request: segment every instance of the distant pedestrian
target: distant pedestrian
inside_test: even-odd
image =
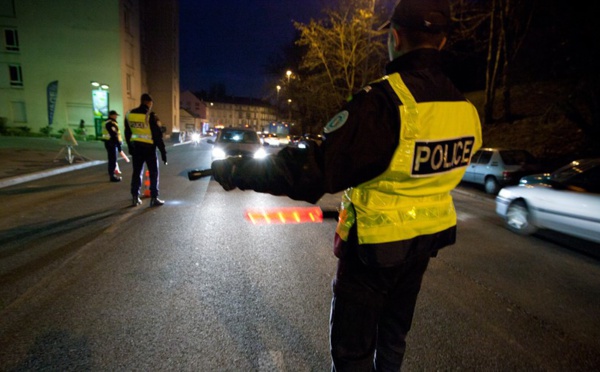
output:
[[[125,119],[125,136],[129,151],[133,158],[133,171],[131,185],[132,205],[135,206],[142,204],[142,200],[139,198],[145,164],[147,165],[150,179],[150,191],[151,197],[150,206],[160,206],[164,204],[163,200],[159,199],[159,168],[156,150],[160,151],[162,160],[166,166],[167,162],[167,154],[163,138],[160,121],[157,115],[151,111],[153,104],[153,99],[149,94],[145,93],[141,95],[141,105],[127,113]]]
[[[122,138],[119,129],[117,119],[118,113],[114,110],[109,112],[109,118],[106,120],[102,129],[102,138],[107,152],[108,160],[108,172],[111,182],[119,182],[123,179],[116,175],[118,167],[117,162],[117,156],[122,150]],[[120,169],[117,173],[120,174]]]
[[[87,135],[85,127],[85,121],[82,119],[81,119],[79,124],[80,130],[81,135],[82,135],[84,140],[86,140]]]

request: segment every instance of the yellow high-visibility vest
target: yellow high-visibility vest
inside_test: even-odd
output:
[[[140,113],[136,113],[128,112],[127,115],[127,119],[132,133],[131,140],[133,141],[142,142],[146,143],[153,144],[152,135],[149,120],[149,114]]]
[[[102,130],[102,140],[110,140],[110,135],[106,127],[106,126],[109,122],[113,122],[115,125],[117,129],[117,138],[118,142],[122,142],[122,139],[121,134],[119,130],[118,125],[114,120],[110,119],[103,123]]]
[[[417,103],[398,73],[383,77],[388,81],[402,103],[399,107],[401,125],[399,145],[386,171],[378,177],[345,191],[336,233],[346,242],[352,225],[357,224],[358,244],[372,244],[406,240],[422,235],[437,233],[456,225],[456,214],[450,192],[460,182],[473,153],[481,147],[482,142],[481,127],[478,114],[474,106],[468,101],[448,102],[431,102]]]

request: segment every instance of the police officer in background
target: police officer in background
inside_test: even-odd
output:
[[[338,259],[330,317],[330,344],[333,371],[399,371],[405,354],[405,339],[410,328],[422,279],[431,257],[435,257],[440,249],[456,243],[456,214],[450,193],[459,183],[472,154],[481,147],[482,139],[478,113],[442,72],[440,51],[444,46],[450,21],[449,0],[399,0],[388,23],[382,26],[388,28],[388,49],[390,61],[386,67],[386,75],[359,91],[324,128],[324,139],[321,145],[312,144],[306,149],[288,147],[262,160],[219,160],[212,163],[213,177],[227,190],[237,188],[281,195],[314,203],[325,193],[344,192],[334,240],[334,253]]]
[[[122,150],[122,140],[117,121],[117,117],[119,114],[113,110],[109,112],[109,116],[102,128],[102,138],[107,152],[108,160],[108,172],[111,182],[119,182],[123,179],[115,175],[117,167],[117,156]]]
[[[165,146],[158,116],[152,111],[153,101],[149,94],[145,93],[141,95],[141,105],[127,113],[125,119],[125,135],[128,146],[129,152],[132,156],[133,171],[131,183],[132,206],[140,205],[142,201],[139,196],[141,189],[144,167],[144,163],[146,164],[149,172],[150,182],[150,191],[151,197],[150,206],[160,206],[164,204],[163,200],[159,199],[159,168],[156,148],[160,151],[162,160],[166,166],[167,162],[167,154]]]

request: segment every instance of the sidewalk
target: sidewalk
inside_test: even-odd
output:
[[[78,141],[78,146],[72,146],[73,163],[69,163],[67,159],[67,150],[65,141],[55,138],[0,136],[0,188],[6,187],[70,171],[100,164],[106,162],[106,151],[102,141]]]

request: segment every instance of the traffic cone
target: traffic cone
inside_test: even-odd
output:
[[[149,171],[147,170],[145,171],[144,184],[144,194],[143,192],[144,197],[150,197],[151,193],[150,192],[150,188]]]

